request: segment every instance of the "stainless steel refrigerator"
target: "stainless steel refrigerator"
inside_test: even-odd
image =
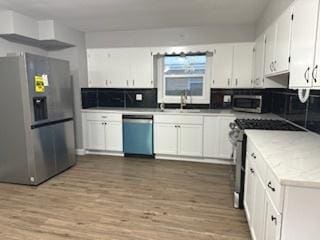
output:
[[[0,108],[1,112],[0,119],[0,182],[16,183],[20,184],[37,185],[76,164],[73,110],[73,98],[72,83],[70,75],[69,64],[67,61],[24,53],[16,56],[0,57]]]

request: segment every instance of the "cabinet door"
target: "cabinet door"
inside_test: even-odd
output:
[[[314,68],[313,67],[312,74],[313,86],[317,88],[318,90],[320,87],[320,74],[319,70],[320,66],[320,20],[319,18],[317,33],[316,53]]]
[[[179,136],[178,141],[179,147],[178,154],[184,156],[193,156],[202,157],[203,155],[203,143],[202,145],[203,137],[203,129],[202,125],[194,125],[183,124],[179,125]]]
[[[250,226],[252,226],[253,212],[255,208],[255,198],[256,182],[255,167],[253,162],[252,161],[248,161],[247,157],[247,162],[245,179],[245,183],[244,202],[244,206],[247,217],[248,222]]]
[[[123,141],[122,126],[122,122],[107,122],[105,126],[105,134],[106,150],[109,151],[116,151],[121,152],[123,149]]]
[[[220,118],[217,116],[213,117],[205,117],[204,120],[204,132],[203,130],[204,138],[204,157],[217,158],[219,158],[220,138],[219,140],[219,128]]]
[[[274,71],[273,65],[274,63],[275,55],[276,37],[276,24],[274,24],[268,28],[266,32],[265,47],[265,75],[269,75],[273,73]]]
[[[87,125],[86,128],[87,132],[86,137],[87,137],[86,142],[87,144],[86,149],[93,150],[104,150],[106,149],[105,136],[105,123],[100,121],[87,121]]]
[[[290,45],[291,36],[292,10],[291,8],[290,8],[278,19],[277,23],[276,44],[275,53],[274,68],[275,72],[280,73],[288,72],[289,68]]]
[[[281,227],[282,221],[281,216],[278,212],[274,207],[270,199],[267,196],[266,201],[266,207],[265,230],[265,236],[264,240],[280,240],[281,231]]]
[[[129,54],[128,49],[122,48],[120,49],[108,49],[107,52],[107,60],[105,65],[104,66],[104,70],[106,74],[107,78],[107,86],[111,88],[124,88],[128,87],[130,78],[130,73],[131,69],[130,66]]]
[[[236,44],[234,48],[233,69],[233,87],[238,88],[250,88],[252,87],[253,67],[253,58],[254,44],[252,43],[243,43],[239,44]]]
[[[231,88],[232,68],[233,68],[232,63],[233,65],[233,45],[229,44],[224,44],[226,45],[218,45],[215,47],[212,64],[212,88]]]
[[[319,1],[317,0],[296,0],[293,6],[292,38],[291,43],[291,56],[290,71],[289,88],[298,88],[311,87],[312,85],[311,73],[313,68],[314,55],[315,51],[315,47],[317,28],[318,7]]]
[[[153,58],[151,54],[151,50],[148,48],[132,48],[134,49],[130,49],[129,54],[130,52],[130,57],[131,75],[129,81],[129,87],[132,88],[152,88],[154,87],[153,76]]]
[[[178,131],[176,125],[172,124],[158,124],[158,123],[154,125],[154,143],[155,153],[158,154],[177,155],[178,153]]]
[[[254,201],[255,206],[252,213],[252,220],[251,224],[252,234],[254,235],[254,239],[264,239],[265,227],[265,212],[266,214],[265,206],[266,206],[265,202],[266,190],[263,184],[263,182],[258,175],[256,175],[255,196]]]
[[[91,87],[107,87],[107,75],[105,70],[105,66],[108,62],[107,53],[105,50],[101,49],[88,49],[87,52],[88,75],[88,86]]]
[[[264,79],[264,72],[265,52],[265,36],[264,34],[257,38],[255,45],[255,51],[254,60],[255,58],[254,65],[254,72],[253,87],[257,88],[261,88],[263,87]]]

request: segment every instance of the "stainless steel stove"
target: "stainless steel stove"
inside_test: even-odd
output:
[[[305,131],[305,130],[294,125],[287,121],[283,120],[272,120],[250,119],[236,119],[235,122],[231,123],[230,126],[229,138],[234,147],[234,151],[235,173],[235,181],[234,204],[234,208],[243,208],[243,201],[245,172],[246,156],[246,146],[247,142],[246,139],[245,130],[250,130],[248,129],[257,130],[296,131]]]

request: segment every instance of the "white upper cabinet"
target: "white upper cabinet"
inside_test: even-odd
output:
[[[112,49],[87,49],[88,65],[88,71],[89,87],[121,88],[154,88],[153,79],[153,58],[151,54],[151,50],[148,48],[116,48]]]
[[[252,88],[253,66],[253,51],[254,43],[240,43],[238,44],[228,44],[216,45],[214,51],[212,69],[212,88]]]
[[[232,76],[233,62],[233,52],[234,46],[231,44],[225,44],[223,45],[217,45],[214,50],[212,65],[212,88],[230,88],[232,83],[231,80]]]
[[[276,75],[289,72],[290,43],[291,35],[292,9],[290,8],[284,12],[276,22],[267,29],[266,33],[265,50],[266,50],[265,55],[265,76]]]
[[[292,31],[291,52],[290,74],[289,87],[292,88],[306,88],[313,86],[312,72],[314,76],[316,70],[314,64],[317,29],[318,10],[319,0],[296,0],[293,6],[293,16]]]
[[[257,39],[255,43],[255,48],[254,46],[255,51],[254,58],[254,73],[253,84],[252,84],[254,88],[262,88],[264,84],[264,72],[265,52],[265,36],[264,34],[257,38]]]
[[[107,51],[102,49],[91,49],[87,51],[87,55],[88,73],[88,78],[89,82],[88,83],[89,87],[106,87],[107,85],[107,75],[105,70],[104,72],[105,66],[108,62]]]
[[[129,83],[129,87],[134,88],[153,88],[154,86],[153,75],[153,57],[149,48],[133,48],[129,50],[130,60],[131,73],[129,79],[128,78]]]
[[[273,67],[275,51],[276,41],[276,24],[273,24],[267,29],[265,37],[265,75],[269,75],[273,73],[274,71]]]
[[[253,61],[254,43],[239,43],[241,44],[236,44],[234,48],[233,69],[233,75],[232,80],[234,88],[250,88],[252,87],[253,69]]]
[[[276,44],[275,49],[275,55],[274,64],[273,69],[274,67],[275,72],[279,74],[288,72],[289,70],[289,64],[291,37],[292,15],[292,9],[290,8],[284,12],[280,17],[277,22]]]

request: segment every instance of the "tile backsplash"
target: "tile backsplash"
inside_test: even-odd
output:
[[[284,118],[293,122],[310,130],[315,132],[320,133],[320,91],[311,91],[309,100],[305,103],[301,103],[298,97],[297,91],[290,90],[286,89],[278,89],[274,90],[271,90],[272,104],[272,112]]]
[[[224,97],[236,95],[255,95],[262,94],[264,97],[264,101],[268,101],[268,105],[270,105],[270,111],[301,126],[305,127],[314,132],[320,133],[320,91],[312,91],[309,100],[304,104],[299,101],[297,91],[285,89],[267,89],[263,90],[255,89],[211,89],[211,98],[210,105],[189,105],[188,108],[209,108],[213,109],[230,108],[232,104],[224,102]],[[157,89],[117,89],[83,88],[81,91],[83,108],[100,107],[117,107],[148,108],[155,108],[159,107],[157,101]],[[176,108],[180,107],[179,104],[167,104],[166,108]],[[142,100],[136,100],[137,94],[142,96]]]
[[[115,89],[93,88],[81,88],[82,104],[82,108],[101,107],[118,107],[147,108],[157,108],[157,89]],[[140,100],[136,100],[137,95],[139,95],[143,98]]]

